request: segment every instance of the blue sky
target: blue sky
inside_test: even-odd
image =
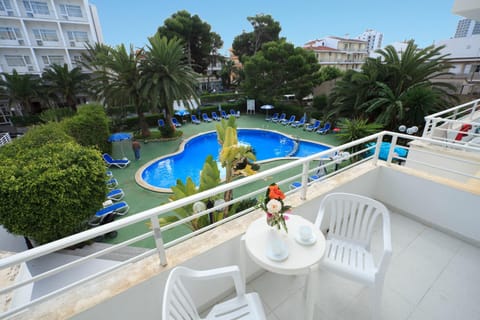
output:
[[[348,34],[353,39],[367,29],[374,29],[384,34],[383,46],[399,41],[414,39],[418,45],[422,47],[453,37],[458,21],[462,18],[451,13],[454,0],[343,0],[324,1],[318,0],[275,1],[271,0],[246,0],[235,2],[204,0],[141,0],[130,1],[90,0],[98,9],[105,43],[110,45],[129,44],[139,47],[145,45],[148,37],[153,35],[158,27],[162,25],[165,19],[180,10],[186,10],[192,15],[197,14],[201,20],[211,25],[213,31],[219,34],[224,42],[224,46],[220,51],[226,54],[235,36],[241,34],[243,30],[250,33],[253,29],[246,18],[261,13],[270,15],[283,27],[280,35],[296,46],[301,46],[308,41],[327,36],[344,36]]]

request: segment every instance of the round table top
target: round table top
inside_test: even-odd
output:
[[[290,275],[304,273],[308,272],[308,268],[318,263],[323,256],[325,249],[325,237],[319,230],[315,228],[314,224],[300,216],[293,215],[289,215],[289,219],[287,220],[288,234],[284,230],[278,231],[273,227],[268,226],[265,216],[254,221],[248,228],[245,234],[245,242],[246,250],[253,261],[263,268],[269,271],[281,274]],[[272,233],[279,233],[284,241],[288,249],[288,257],[282,261],[274,261],[267,256],[268,244],[272,238]],[[310,226],[316,238],[316,242],[310,245],[304,245],[299,243],[296,239],[300,226]]]

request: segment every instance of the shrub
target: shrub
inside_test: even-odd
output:
[[[76,141],[83,146],[90,146],[98,148],[101,152],[110,152],[111,147],[108,142],[109,132],[109,128],[108,119],[103,107],[100,105],[94,105],[90,104],[88,105],[83,105],[79,106],[76,116],[68,119],[64,120],[65,131],[70,135],[75,138]]]
[[[171,126],[169,125],[164,125],[164,126],[159,128],[161,134],[163,138],[170,138],[174,137],[175,133],[176,130]]]
[[[67,118],[71,117],[75,115],[75,111],[73,109],[66,107],[68,108],[61,108],[49,109],[42,112],[39,117],[44,123],[53,122],[59,122],[66,118]]]
[[[0,204],[0,223],[10,232],[33,239],[39,244],[50,242],[78,232],[87,228],[86,222],[101,206],[106,194],[105,175],[105,166],[99,152],[93,148],[81,146],[63,132],[58,124],[53,123],[33,128],[23,137],[14,141],[0,149],[0,193],[2,197]]]

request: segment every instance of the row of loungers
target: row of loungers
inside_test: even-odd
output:
[[[274,113],[272,117],[265,120],[280,124],[293,127],[303,127],[305,131],[310,131],[315,132],[319,134],[325,134],[329,132],[331,128],[331,124],[328,122],[321,128],[321,120],[315,120],[315,122],[311,124],[306,124],[306,120],[304,116],[299,120],[295,122],[296,116],[292,115],[289,119],[286,119],[286,114],[282,113],[279,117],[279,113]]]
[[[106,200],[104,204],[104,208],[97,211],[93,217],[89,220],[88,224],[91,226],[96,226],[107,223],[113,221],[116,215],[120,215],[122,216],[128,213],[129,209],[129,205],[125,201],[121,201],[125,195],[124,190],[118,187],[118,181],[113,177],[113,173],[111,171],[107,171],[106,174],[108,179],[106,182],[107,188],[111,190],[106,194]]]
[[[241,117],[240,116],[240,111],[236,112],[232,109],[231,109],[229,114],[222,110],[219,116],[215,111],[211,113],[211,118],[206,112],[201,115],[202,119],[198,119],[196,115],[191,114],[191,122],[194,124],[200,124],[202,121],[205,122],[220,121],[223,117],[223,119],[227,119],[231,116],[235,116],[237,118]],[[178,128],[182,126],[180,122],[174,117],[172,117],[171,120],[173,125]],[[158,122],[158,127],[162,127],[166,124],[165,123],[164,119],[159,119]]]

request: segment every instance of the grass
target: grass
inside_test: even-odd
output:
[[[216,122],[206,123],[202,122],[199,126],[189,123],[185,124],[179,129],[183,131],[183,136],[175,140],[165,141],[151,141],[146,143],[142,143],[141,152],[141,159],[137,161],[133,160],[129,166],[123,169],[111,168],[115,177],[119,182],[119,187],[123,189],[126,195],[124,199],[130,206],[130,210],[127,216],[167,203],[170,194],[159,193],[144,189],[138,185],[135,180],[135,174],[139,168],[151,160],[177,151],[180,144],[183,140],[202,132],[214,131]],[[320,135],[312,132],[304,131],[300,128],[287,127],[282,125],[265,121],[265,114],[249,115],[244,115],[237,119],[237,128],[254,128],[274,130],[287,134],[299,139],[303,139],[321,143],[325,145],[335,146],[341,144],[335,134]],[[118,230],[117,237],[105,241],[109,243],[118,243],[124,241],[149,230],[148,221],[144,221]],[[133,151],[130,146],[123,145],[123,152],[119,145],[114,145],[112,153],[113,157],[123,157],[124,153],[129,159],[134,159]],[[165,242],[168,242],[190,231],[185,227],[178,227],[163,234]],[[154,244],[153,239],[149,239],[134,244],[134,246],[149,248],[153,248]],[[261,165],[261,170],[266,170],[280,164],[282,162],[276,161]],[[245,192],[242,188],[238,188],[234,193],[239,194]],[[283,178],[298,172],[285,172]],[[151,131],[157,131],[157,128],[152,128]],[[249,190],[254,186],[248,185]],[[282,177],[274,177],[278,180]],[[117,217],[118,220],[123,217]]]

